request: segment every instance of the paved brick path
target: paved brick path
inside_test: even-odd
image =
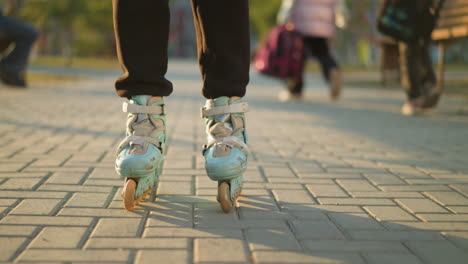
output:
[[[122,180],[114,173],[113,164],[116,145],[123,136],[125,115],[120,112],[122,100],[113,95],[112,82],[117,73],[103,74],[99,79],[59,85],[36,86],[26,91],[0,88],[0,262],[72,263],[76,262],[149,263],[468,263],[468,118],[464,101],[444,96],[441,111],[430,117],[404,117],[397,114],[403,99],[403,91],[348,89],[339,105],[328,103],[321,79],[311,76],[308,87],[308,104],[280,104],[275,101],[280,87],[278,82],[253,75],[248,98],[252,110],[248,115],[248,126],[253,154],[246,177],[245,187],[237,211],[223,215],[215,201],[216,185],[205,176],[200,148],[204,141],[203,124],[199,116],[199,107],[203,104],[197,67],[193,64],[179,62],[170,65],[171,77],[177,90],[167,101],[168,115],[169,148],[158,194],[133,212],[122,210],[120,191]]]

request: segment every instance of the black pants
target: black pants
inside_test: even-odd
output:
[[[319,62],[322,70],[322,74],[327,83],[330,79],[330,73],[332,69],[339,68],[337,63],[330,53],[328,45],[327,39],[319,37],[315,37],[305,36],[304,39],[304,45],[306,50],[306,54],[310,55],[316,58]],[[287,81],[287,85],[290,92],[296,94],[302,92],[304,84],[303,76],[299,79],[292,79]],[[305,55],[303,63],[305,64],[308,56]]]
[[[7,73],[15,75],[22,75],[26,69],[31,49],[38,36],[38,31],[31,25],[21,21],[13,17],[5,16],[0,16],[0,38],[4,41],[15,43],[12,51],[3,57],[0,63],[0,70]]]
[[[405,88],[408,100],[413,100],[422,97],[428,96],[433,90],[436,84],[436,77],[432,67],[432,64],[429,51],[429,46],[428,41],[416,41],[413,43],[407,44],[403,42],[399,43],[400,57],[400,66],[402,86]]]
[[[127,98],[136,95],[169,96],[173,90],[172,83],[165,78],[167,68],[168,56],[167,52],[168,46],[169,23],[170,17],[168,0],[113,0],[114,14],[114,20],[118,57],[124,72],[123,76],[117,79],[115,86],[119,96]],[[202,94],[207,98],[214,98],[222,96],[244,96],[249,79],[250,52],[248,0],[191,0],[192,4],[197,41],[199,63],[203,81]]]

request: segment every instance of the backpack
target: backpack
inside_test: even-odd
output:
[[[397,40],[408,43],[416,41],[421,38],[425,40],[430,38],[431,33],[435,27],[440,11],[445,0],[427,0],[423,1],[405,0],[386,0],[381,10],[377,20],[377,27],[380,32]],[[438,4],[433,8],[434,3]]]
[[[304,45],[302,35],[284,25],[276,26],[267,33],[266,37],[258,49],[254,58],[254,68],[261,73],[265,74],[272,77],[284,79],[287,78],[302,78],[304,63]]]

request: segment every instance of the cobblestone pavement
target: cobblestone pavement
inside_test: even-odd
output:
[[[113,168],[116,145],[123,136],[126,116],[120,110],[122,100],[113,94],[113,79],[118,73],[102,74],[101,78],[59,85],[36,85],[25,91],[0,86],[0,262],[41,263],[109,262],[114,263],[461,263],[468,263],[468,116],[461,111],[466,105],[463,100],[444,96],[440,112],[426,117],[403,117],[398,112],[404,98],[402,91],[347,89],[338,105],[328,102],[323,82],[313,75],[309,78],[306,104],[279,104],[275,99],[281,83],[253,74],[247,98],[252,110],[247,116],[252,155],[242,196],[234,213],[223,214],[215,201],[216,183],[206,178],[200,149],[204,141],[204,128],[198,112],[202,103],[198,70],[194,63],[175,62],[168,67],[177,92],[167,99],[169,146],[158,193],[131,213],[123,210],[120,194],[122,183]]]

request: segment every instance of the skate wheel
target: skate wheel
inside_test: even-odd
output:
[[[219,201],[221,207],[224,212],[224,213],[228,213],[232,210],[233,204],[230,197],[230,187],[228,182],[223,182],[219,184],[218,189],[218,203]]]
[[[135,205],[139,205],[140,203],[145,201],[147,198],[147,197],[151,195],[151,191],[153,190],[149,189],[138,198],[137,199],[136,201],[135,199]]]
[[[135,181],[131,179],[128,179],[124,187],[123,194],[123,200],[125,209],[130,211],[134,209],[136,203],[135,198],[135,193],[136,187],[137,185]]]

